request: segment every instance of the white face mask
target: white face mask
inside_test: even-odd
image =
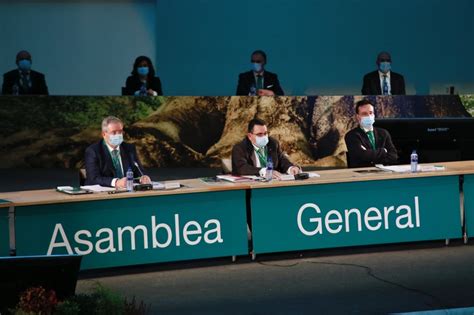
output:
[[[256,136],[256,145],[257,147],[261,148],[265,147],[268,143],[269,141],[268,135],[264,136],[260,136],[262,137]]]
[[[361,118],[360,125],[362,128],[367,129],[371,129],[375,121],[375,116],[373,115],[368,115],[370,116],[365,116]]]
[[[110,135],[109,137],[109,141],[112,146],[120,146],[120,145],[123,141],[123,134],[116,134],[114,135]]]

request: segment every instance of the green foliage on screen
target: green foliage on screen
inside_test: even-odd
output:
[[[0,128],[0,135],[9,135],[22,130],[47,130],[52,128],[81,129],[87,128],[93,126],[100,128],[100,124],[103,118],[110,115],[116,116],[123,120],[126,126],[145,118],[158,109],[163,102],[163,97],[115,97],[111,96],[97,97],[57,96],[59,97],[35,97],[34,99],[29,97],[12,97],[2,101],[0,108],[0,113],[3,122]]]
[[[469,113],[473,116],[474,116],[474,95],[470,94],[472,95],[460,95],[461,100],[464,106]]]

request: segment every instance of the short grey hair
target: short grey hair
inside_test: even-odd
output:
[[[103,132],[107,132],[108,125],[112,123],[120,123],[123,127],[123,122],[117,117],[113,116],[109,116],[105,118],[104,118],[102,122],[102,130]]]

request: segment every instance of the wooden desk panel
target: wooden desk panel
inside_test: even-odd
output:
[[[116,194],[100,193],[81,195],[69,195],[58,192],[54,189],[23,191],[16,192],[0,193],[0,199],[5,199],[10,201],[16,206],[21,206],[47,204],[91,201],[120,199],[145,197],[152,196],[161,196],[186,194],[235,190],[247,189],[248,185],[229,183],[207,184],[199,179],[188,179],[179,181],[184,187],[178,189],[166,190],[141,191],[137,192],[128,192]]]
[[[358,170],[366,170],[374,168],[344,169],[339,169],[316,171],[322,177],[298,181],[244,182],[246,183],[232,183],[224,182],[208,184],[198,179],[179,180],[185,187],[179,189],[171,190],[145,191],[141,192],[125,193],[110,195],[106,193],[101,193],[73,196],[57,192],[53,189],[0,193],[0,199],[5,199],[11,201],[16,206],[89,201],[108,199],[114,199],[133,198],[151,196],[171,195],[220,191],[246,189],[251,189],[292,186],[355,182],[368,181],[375,181],[395,179],[414,178],[474,174],[474,161],[462,161],[458,162],[452,162],[436,163],[436,165],[442,165],[446,167],[445,171],[409,173],[392,173],[388,172],[371,174],[362,174],[355,172]]]

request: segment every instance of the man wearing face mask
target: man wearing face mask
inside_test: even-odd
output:
[[[268,136],[268,131],[265,122],[259,119],[252,119],[248,125],[247,136],[239,143],[234,146],[232,152],[232,172],[236,175],[254,175],[264,177],[266,172],[266,167],[269,156],[273,163],[273,179],[280,179],[282,173],[290,174],[294,175],[301,172],[300,168],[292,164],[281,150],[280,146],[277,140]]]
[[[17,69],[7,72],[3,76],[2,95],[48,95],[48,87],[47,87],[44,74],[33,70],[31,70],[32,62],[32,57],[28,51],[20,51],[16,56],[16,63],[18,67]]]
[[[136,149],[134,145],[123,142],[123,123],[118,117],[110,116],[102,120],[102,135],[103,139],[87,148],[85,154],[86,177],[85,185],[97,185],[113,187],[119,189],[126,188],[126,172],[130,167],[134,173],[134,178],[139,178],[140,183],[145,184],[151,183],[150,178],[142,173],[143,169],[137,155]]]
[[[391,55],[387,52],[382,52],[378,54],[376,62],[378,69],[365,75],[363,80],[362,95],[405,95],[405,83],[403,75],[391,71]]]
[[[396,164],[398,158],[397,151],[392,142],[390,135],[387,130],[373,126],[375,121],[374,108],[370,101],[364,99],[356,103],[356,119],[359,126],[348,132],[345,136],[345,142],[348,150],[347,157],[348,167],[352,168],[359,167],[369,167],[378,164],[382,164],[387,165]]]
[[[236,95],[246,95],[253,96],[258,95],[262,96],[285,95],[282,89],[277,74],[269,72],[264,69],[267,61],[266,53],[258,49],[257,51],[253,52],[251,56],[251,70],[240,74],[239,77]]]

